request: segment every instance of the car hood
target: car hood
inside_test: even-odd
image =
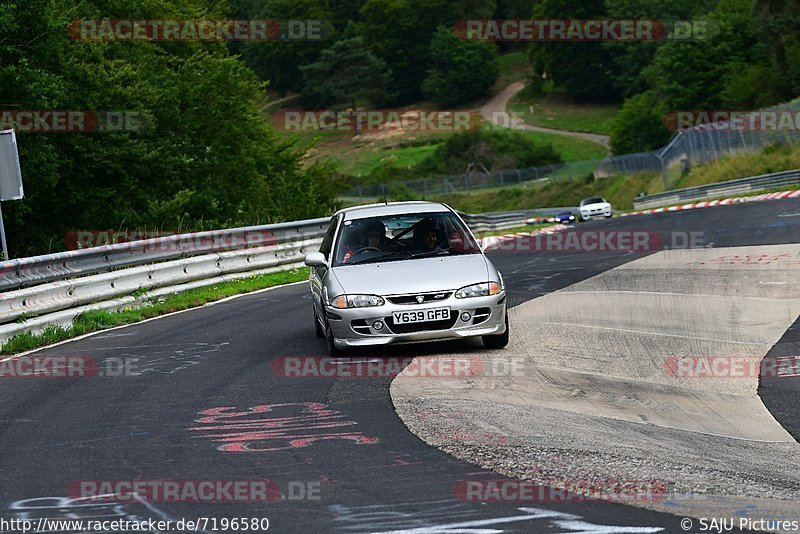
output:
[[[459,256],[426,258],[359,265],[343,266],[333,268],[333,273],[345,292],[351,294],[366,294],[389,295],[456,290],[467,285],[488,281],[489,270],[483,254],[469,254]]]

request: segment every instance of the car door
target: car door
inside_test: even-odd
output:
[[[325,312],[323,302],[324,295],[323,292],[325,277],[328,275],[332,252],[333,243],[338,226],[341,219],[341,215],[332,218],[330,224],[321,244],[319,250],[325,257],[328,263],[328,266],[321,266],[311,267],[309,278],[310,285],[315,308],[319,317],[323,319]]]

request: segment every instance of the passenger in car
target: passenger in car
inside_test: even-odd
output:
[[[425,222],[414,229],[414,240],[421,252],[432,252],[449,248],[449,244],[445,246],[446,238],[445,234],[432,222]]]

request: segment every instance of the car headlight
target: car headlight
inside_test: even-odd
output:
[[[501,287],[499,283],[495,282],[485,282],[464,287],[455,292],[455,298],[466,298],[486,296],[499,294],[501,291]]]
[[[384,305],[385,301],[382,297],[374,295],[338,295],[330,304],[335,308],[342,309],[380,306]]]

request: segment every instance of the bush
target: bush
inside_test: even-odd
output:
[[[626,100],[621,110],[616,116],[612,125],[610,143],[612,151],[615,155],[648,151],[659,148],[667,142],[671,134],[665,125],[664,121],[667,110],[665,105],[658,101],[651,92],[646,92],[634,96]]]
[[[421,87],[424,95],[434,101],[448,107],[456,106],[470,102],[486,94],[495,82],[500,73],[496,50],[491,43],[459,39],[449,28],[439,27],[433,37],[430,46],[430,68]]]
[[[548,165],[563,162],[551,144],[537,144],[526,136],[515,132],[478,131],[459,133],[451,136],[435,150],[433,154],[416,167],[417,173],[428,174],[458,174],[473,168],[479,171],[487,170],[492,171]]]

